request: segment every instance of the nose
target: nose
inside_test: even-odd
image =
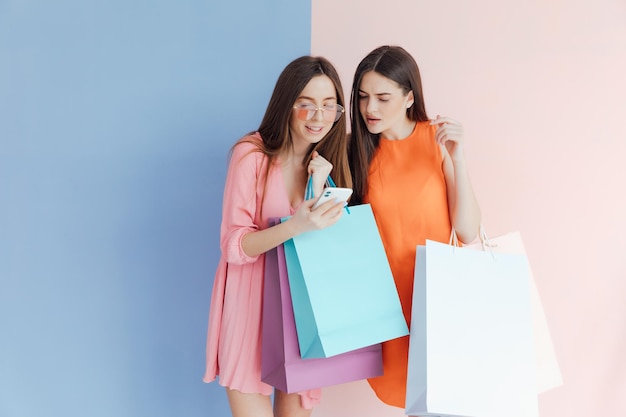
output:
[[[314,114],[312,119],[318,121],[320,120],[324,120],[324,108],[322,107],[317,107]]]
[[[365,109],[368,114],[377,110],[376,101],[369,98],[366,98],[365,101]]]

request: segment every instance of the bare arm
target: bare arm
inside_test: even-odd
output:
[[[250,257],[254,257],[266,252],[271,249],[304,232],[313,230],[322,229],[331,225],[338,221],[342,214],[343,202],[337,204],[333,201],[329,201],[323,204],[314,210],[310,210],[317,199],[311,199],[302,203],[294,215],[284,222],[266,229],[250,232],[244,235],[241,243],[243,251]]]
[[[463,127],[457,122],[447,117],[439,117],[430,123],[439,125],[436,135],[437,140],[442,146],[444,175],[446,180],[450,219],[460,241],[468,243],[475,239],[478,233],[481,220],[481,212],[472,187],[463,151]]]

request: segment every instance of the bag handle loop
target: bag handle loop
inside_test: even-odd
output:
[[[305,200],[307,200],[311,199],[315,197],[314,194],[312,183],[312,175],[309,175],[307,182],[305,193]],[[325,182],[326,186],[331,187],[336,187],[336,186],[330,175],[329,175]]]
[[[307,182],[305,193],[305,200],[307,200],[311,199],[315,197],[314,194],[312,182],[312,175],[309,175]],[[336,185],[332,179],[330,175],[329,175],[326,180],[325,185],[329,187],[336,187]],[[345,208],[347,213],[350,214],[350,211],[347,205]]]
[[[492,244],[489,239],[482,224],[479,225],[479,231],[478,235],[481,242],[482,248],[484,252],[488,249],[494,259],[495,259],[495,255],[492,248],[497,246],[497,244]],[[449,241],[449,245],[453,246],[455,248],[460,247],[460,243],[454,227],[452,227],[451,233]]]

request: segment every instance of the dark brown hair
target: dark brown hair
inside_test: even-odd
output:
[[[397,83],[406,95],[412,91],[414,96],[414,104],[406,110],[408,119],[416,122],[428,120],[424,100],[419,69],[415,60],[406,50],[398,46],[381,46],[372,51],[361,61],[356,70],[354,77],[351,94],[351,135],[348,154],[353,181],[354,191],[351,201],[352,204],[361,204],[367,192],[369,167],[374,153],[378,146],[380,134],[372,134],[368,130],[359,109],[359,92],[362,79],[365,73],[373,71]]]
[[[345,107],[343,90],[339,76],[333,65],[326,59],[322,57],[302,56],[289,63],[279,76],[258,131],[262,139],[262,143],[245,138],[236,143],[249,142],[256,144],[259,151],[265,154],[269,159],[265,176],[265,181],[276,157],[293,145],[291,139],[289,126],[293,111],[294,104],[306,86],[314,77],[324,75],[328,76],[334,85],[337,98],[337,103]],[[333,165],[331,176],[337,186],[351,188],[352,180],[347,155],[348,144],[345,112],[320,142],[311,145],[302,162],[306,167],[312,157],[312,153],[316,151]]]

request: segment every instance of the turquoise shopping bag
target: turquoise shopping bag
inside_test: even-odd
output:
[[[325,229],[307,232],[295,237],[284,244],[288,275],[301,358],[319,358],[332,356],[407,335],[408,327],[404,317],[394,281],[370,204],[351,207],[349,213],[345,211],[337,223]]]

